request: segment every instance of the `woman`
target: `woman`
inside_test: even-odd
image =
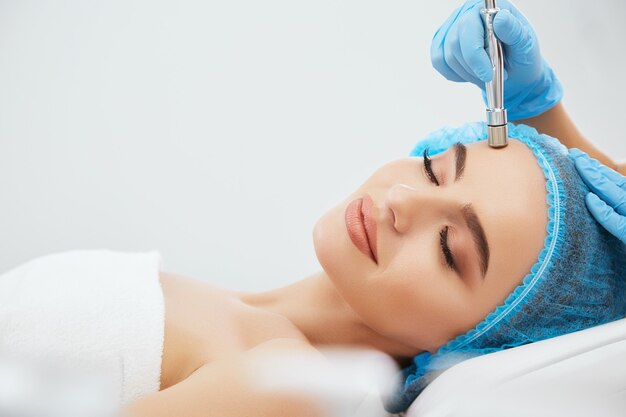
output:
[[[590,276],[578,277],[597,292],[588,296],[588,309],[562,314],[562,320],[576,322],[571,327],[557,320],[543,328],[542,314],[561,315],[560,310],[541,310],[541,302],[528,302],[527,312],[510,313],[508,326],[525,316],[542,323],[538,327],[520,325],[514,337],[499,329],[481,345],[463,338],[487,320],[513,297],[524,277],[544,253],[547,223],[555,221],[546,217],[546,180],[530,149],[513,139],[504,152],[488,150],[484,142],[466,145],[465,150],[432,136],[426,143],[449,149],[432,160],[404,158],[382,166],[355,192],[318,220],[313,233],[316,254],[324,270],[290,286],[265,293],[228,293],[235,305],[281,322],[284,333],[313,346],[337,343],[369,346],[391,354],[404,369],[404,387],[385,405],[390,412],[403,411],[437,372],[463,358],[517,344],[526,343],[624,316],[625,305],[624,282],[619,280],[619,274],[624,275],[626,258],[623,244],[608,234],[599,237],[613,253],[608,264],[614,268],[604,287]],[[578,131],[561,105],[562,87],[540,53],[538,41],[530,23],[511,3],[503,0],[493,25],[497,36],[504,43],[507,75],[505,104],[511,118],[559,139],[569,148],[578,147],[605,164],[624,173],[624,165],[619,166],[592,145]],[[480,11],[483,2],[472,0],[457,9],[435,34],[432,49],[433,66],[451,81],[471,81],[482,89],[491,76],[489,60],[483,48],[483,33]],[[593,216],[617,236],[625,239],[624,208],[617,203],[619,190],[625,187],[623,177],[601,166],[578,152],[576,165],[588,186],[615,208],[609,207],[589,193],[584,197]],[[357,206],[376,228],[367,228],[371,249],[351,238],[349,209]],[[567,300],[554,293],[553,304],[570,301],[579,289],[562,280],[553,279],[552,285],[561,286]],[[475,209],[475,228],[461,227],[463,215],[457,205],[470,202]],[[457,340],[466,344],[457,350],[461,358],[442,355],[431,360],[429,352],[440,352]],[[612,304],[606,316],[591,310],[605,302]],[[145,407],[167,407],[168,401],[160,401],[146,400]],[[206,378],[198,377],[198,385],[213,383],[210,371]],[[580,194],[578,201],[570,195],[567,203],[583,205]],[[303,414],[301,408],[275,415]],[[466,137],[481,137],[481,132],[470,132]],[[411,153],[419,155],[420,145]],[[562,272],[569,268],[561,261]],[[609,272],[595,273],[608,277]]]
[[[405,382],[398,397],[385,403],[390,412],[404,409],[442,367],[440,363],[425,361],[483,326],[488,318],[534,277],[545,250],[564,233],[535,297],[521,303],[525,311],[511,313],[486,335],[487,343],[453,351],[464,358],[610,321],[626,315],[626,252],[620,242],[597,226],[584,207],[584,195],[558,191],[547,197],[547,175],[540,163],[539,151],[551,158],[549,166],[565,181],[576,176],[572,162],[564,155],[549,154],[548,137],[540,138],[532,128],[510,125],[511,142],[504,153],[487,147],[483,123],[443,131],[429,138],[429,145],[448,149],[430,159],[415,157],[397,159],[379,168],[361,187],[320,218],[313,231],[315,250],[323,270],[287,287],[260,293],[234,292],[193,279],[158,271],[156,253],[128,254],[93,251],[76,251],[39,258],[0,276],[3,297],[0,321],[3,325],[2,343],[33,351],[68,342],[68,353],[79,348],[84,356],[98,350],[123,357],[125,367],[124,394],[128,416],[254,416],[324,415],[306,398],[260,394],[243,377],[254,363],[271,356],[296,351],[308,352],[311,361],[324,362],[313,347],[336,344],[374,348],[393,356],[404,369]],[[353,233],[351,208],[361,206],[369,236],[365,246]],[[558,231],[554,231],[556,201],[567,205]],[[442,355],[445,369],[459,358]],[[582,239],[576,238],[573,229],[586,230]],[[548,312],[551,305],[568,308]],[[579,180],[571,183],[582,190]],[[164,301],[164,322],[160,305]],[[28,331],[25,322],[34,323]]]
[[[538,276],[536,269],[550,243],[561,238],[554,228],[555,202],[569,202],[587,227],[592,228],[589,215],[579,210],[583,200],[564,193],[549,201],[551,179],[545,173],[555,171],[566,179],[575,177],[573,166],[548,139],[527,128],[511,126],[511,142],[505,150],[495,151],[486,146],[479,124],[437,133],[427,141],[433,151],[446,150],[431,159],[419,144],[410,157],[391,161],[374,172],[356,191],[320,218],[313,231],[315,251],[323,270],[289,286],[262,293],[237,292],[158,270],[157,254],[134,258],[124,255],[74,252],[73,259],[92,257],[90,267],[106,260],[123,264],[129,280],[143,281],[131,295],[111,275],[111,293],[124,292],[119,305],[137,313],[118,318],[119,332],[139,332],[132,344],[110,350],[115,354],[129,356],[125,386],[128,416],[260,416],[323,415],[314,403],[305,398],[265,396],[256,392],[240,377],[250,365],[264,357],[281,354],[282,349],[307,351],[312,361],[324,361],[313,347],[336,344],[371,347],[390,354],[404,369],[405,382],[398,396],[386,404],[393,413],[406,408],[423,387],[441,370],[464,358],[546,337],[544,323],[535,328],[514,311],[501,320],[508,328],[493,328],[485,345],[466,344],[453,355],[437,355],[456,340],[466,341],[504,305],[521,288],[528,284],[525,278]],[[624,247],[597,227],[586,236],[605,250],[596,264],[614,268],[601,274],[603,286],[592,275],[581,278],[599,291],[590,295],[586,290],[568,295],[575,307],[583,294],[599,305],[613,295],[611,307],[591,311],[571,329],[560,323],[552,328],[561,333],[622,317],[626,304],[618,276],[626,271]],[[577,133],[560,104],[531,103],[542,112],[524,116],[524,122],[611,163]],[[577,250],[586,249],[585,241],[568,238],[559,246],[582,256],[571,265],[564,265],[565,254],[554,256],[549,283],[562,282],[563,271],[585,270],[590,264]],[[59,254],[26,265],[0,277],[7,285],[39,269],[42,274],[56,261],[60,276],[68,266]],[[523,301],[529,315],[546,304],[535,299]],[[3,334],[3,342],[19,340],[8,332]],[[549,155],[554,159],[544,164],[539,155]],[[551,79],[543,87],[552,88],[559,83]],[[78,295],[68,290],[68,303]],[[365,231],[357,219],[363,212]],[[582,190],[582,185],[575,181],[571,189]],[[54,331],[41,340],[53,340]]]

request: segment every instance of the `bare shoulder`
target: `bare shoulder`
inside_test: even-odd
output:
[[[122,417],[177,417],[183,415],[187,417],[231,417],[247,415],[258,417],[284,417],[297,415],[301,417],[326,417],[325,410],[316,398],[290,392],[280,393],[259,390],[256,384],[258,364],[268,359],[281,357],[287,352],[296,352],[305,353],[311,360],[323,360],[323,355],[307,342],[292,338],[276,338],[262,343],[252,348],[207,364],[199,368],[183,381],[166,389],[147,396],[131,404],[123,410]]]

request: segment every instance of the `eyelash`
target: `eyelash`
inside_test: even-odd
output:
[[[432,161],[428,153],[429,148],[425,148],[423,152],[424,168],[426,174],[432,183],[433,183],[437,186],[439,186],[439,182],[434,174],[433,170],[432,169]]]
[[[445,226],[440,232],[440,246],[448,267],[458,273],[458,269],[455,262],[452,252],[449,247],[448,242],[448,236],[449,226]],[[426,174],[432,183],[439,187],[439,182],[433,172],[432,167],[432,161],[428,153],[429,148],[427,148],[423,151],[424,169]]]
[[[451,251],[448,245],[448,234],[449,226],[445,226],[440,232],[440,243],[442,251],[448,267],[458,273],[458,269]]]

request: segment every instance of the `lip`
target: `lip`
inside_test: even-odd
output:
[[[346,208],[345,213],[345,221],[348,233],[355,246],[363,253],[370,258],[377,264],[376,247],[375,241],[376,233],[376,225],[369,213],[373,204],[372,198],[366,195],[362,198],[356,199],[350,202]]]
[[[376,222],[371,212],[374,205],[373,201],[369,194],[365,194],[362,199],[363,201],[361,209],[363,216],[364,224],[367,236],[368,236],[368,243],[371,250],[374,256],[376,264],[378,259],[377,246],[377,227]]]

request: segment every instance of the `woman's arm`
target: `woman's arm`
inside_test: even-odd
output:
[[[254,375],[253,366],[270,355],[280,355],[282,350],[286,353],[304,353],[312,360],[325,360],[322,354],[301,340],[283,338],[270,340],[242,353],[204,365],[184,380],[173,386],[135,401],[123,410],[122,417],[239,417],[243,416],[256,417],[325,417],[316,401],[304,395],[263,392],[255,388],[245,376]]]
[[[626,175],[626,162],[618,163],[600,150],[588,140],[583,135],[577,128],[565,110],[561,101],[556,106],[537,116],[530,118],[517,121],[519,122],[534,127],[538,132],[547,134],[558,139],[568,148],[577,148],[583,151],[593,158],[596,159],[605,165],[619,172],[623,175]]]

